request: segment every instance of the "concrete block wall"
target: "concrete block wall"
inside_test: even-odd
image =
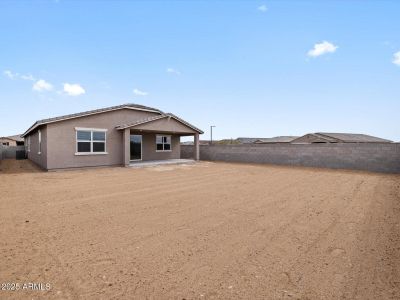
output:
[[[25,150],[25,146],[8,146],[6,147],[0,147],[0,159],[15,159],[16,157],[16,151],[23,150]]]
[[[394,173],[400,173],[400,143],[381,144],[371,143],[340,143],[336,144],[257,144],[235,145],[204,145],[200,146],[200,160],[234,162],[259,163],[329,168],[338,169],[346,169],[363,170],[375,172]],[[193,145],[181,145],[181,158],[187,158],[193,157]]]

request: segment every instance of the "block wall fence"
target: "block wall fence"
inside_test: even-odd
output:
[[[375,143],[339,143],[335,144],[252,144],[230,145],[200,145],[200,160],[268,164],[301,166],[340,169],[349,169],[388,173],[400,173],[400,143],[379,144]],[[193,158],[193,145],[181,145],[181,158]]]
[[[25,146],[0,146],[0,160],[9,159],[15,159],[16,157],[16,152],[18,151],[25,150]]]

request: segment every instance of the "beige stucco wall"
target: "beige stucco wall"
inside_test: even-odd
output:
[[[48,130],[47,125],[43,125],[37,129],[31,134],[29,135],[30,137],[30,151],[27,152],[28,159],[32,160],[32,161],[40,167],[44,169],[48,169],[47,160],[47,136]],[[38,152],[39,148],[39,133],[38,135],[39,129],[41,132],[41,151],[40,155]],[[26,145],[26,149],[28,149],[28,145]]]
[[[157,115],[157,113],[125,109],[83,117],[67,120],[60,122],[48,124],[48,154],[47,169],[54,169],[71,168],[93,166],[98,166],[123,165],[123,132],[114,128],[119,125],[129,123]],[[87,128],[107,129],[106,140],[106,152],[109,154],[85,155],[75,155],[76,151],[76,127]]]
[[[156,152],[156,133],[142,133],[142,160],[152,160],[175,159],[180,159],[180,135],[171,135],[171,151],[161,152]],[[132,134],[139,134],[137,133],[132,131]]]
[[[135,130],[139,129],[146,130],[158,130],[162,129],[163,132],[168,132],[184,134],[194,134],[197,132],[172,118],[168,118],[163,118],[155,121],[139,125],[134,127]]]
[[[5,138],[0,138],[0,145],[2,145],[4,143],[8,143],[8,146],[15,146],[17,145],[16,141],[11,139]]]
[[[131,163],[130,158],[130,135],[142,135],[142,161],[156,160],[173,159],[180,159],[180,135],[170,133],[171,139],[171,151],[156,151],[156,136],[159,134],[166,134],[161,132],[146,132],[135,130],[128,129],[122,130],[123,137],[123,154],[122,156],[125,167]]]
[[[125,165],[125,154],[130,154],[130,148],[125,146],[124,139],[124,130],[117,130],[116,127],[120,125],[127,124],[159,115],[158,113],[127,109],[123,109],[52,123],[39,127],[42,132],[42,153],[38,155],[38,137],[37,130],[30,134],[31,144],[31,150],[27,157],[43,168],[48,170],[57,169],[88,167],[120,165]],[[142,141],[142,160],[180,159],[180,136],[194,134],[194,130],[172,119],[166,119],[151,125],[145,126],[142,123],[141,128],[127,129],[127,134],[140,134],[143,136]],[[76,155],[76,128],[99,129],[106,129],[106,154]],[[156,151],[156,134],[166,134],[171,135],[172,151],[160,152]],[[129,136],[127,140],[129,143]]]

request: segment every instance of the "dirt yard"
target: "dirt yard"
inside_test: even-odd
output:
[[[33,290],[28,288],[15,291],[0,291],[0,299],[315,299],[400,299],[400,176],[347,171],[203,162],[193,165],[169,166],[139,169],[115,168],[53,172],[41,172],[27,162],[5,161],[0,166],[0,251],[1,255],[0,283],[49,283],[50,291]]]

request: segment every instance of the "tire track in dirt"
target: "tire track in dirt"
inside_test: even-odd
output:
[[[269,236],[268,241],[271,242],[275,239],[276,239],[284,233],[284,232],[290,225],[293,226],[294,221],[300,217],[301,216],[305,214],[305,212],[303,212],[293,216],[287,223],[280,227],[275,231],[274,231],[272,236]],[[256,266],[262,265],[262,263],[260,262],[254,263],[250,262],[252,261],[251,257],[248,256],[243,260]],[[265,248],[269,246],[265,245],[261,248],[257,248],[259,249],[254,251],[257,253],[262,253]],[[251,244],[251,240],[242,241],[247,244]],[[255,255],[249,254],[253,257]],[[321,203],[323,202],[322,200]]]
[[[235,248],[235,243],[234,243],[232,242],[230,247],[228,248]],[[296,218],[296,216],[292,217],[295,218]],[[246,240],[242,241],[245,242],[246,242]],[[236,243],[237,245],[238,243],[239,242]],[[222,240],[221,242],[223,242]]]

